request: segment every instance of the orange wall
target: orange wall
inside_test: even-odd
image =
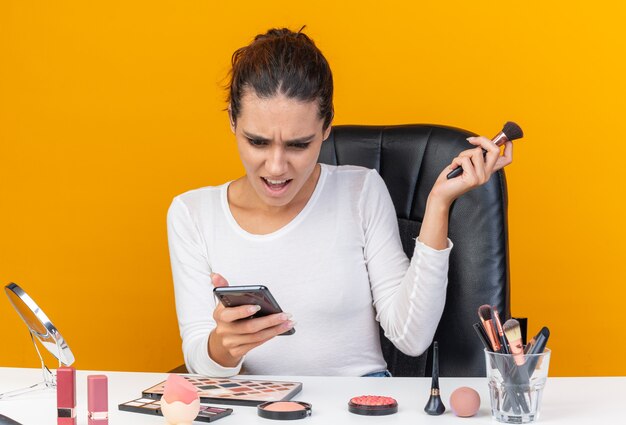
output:
[[[626,294],[624,202],[626,144],[622,135],[626,100],[625,5],[581,2],[461,1],[436,2],[320,1],[312,2],[108,1],[104,2],[0,0],[0,283],[18,282],[34,297],[65,335],[77,357],[76,367],[88,369],[164,371],[182,362],[172,291],[165,230],[165,213],[173,196],[191,188],[221,183],[242,173],[225,112],[223,85],[231,53],[271,26],[308,27],[307,31],[329,58],[336,78],[336,124],[440,123],[464,127],[491,137],[507,119],[519,121],[528,136],[516,145],[514,164],[507,171],[510,199],[510,235],[513,314],[529,316],[531,332],[546,324],[552,329],[552,375],[626,375],[621,309]],[[38,366],[25,329],[2,295],[0,305],[3,348],[0,352],[0,366]]]

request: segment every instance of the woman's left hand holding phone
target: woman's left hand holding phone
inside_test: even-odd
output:
[[[249,317],[257,312],[260,307],[255,305],[245,305],[234,307],[225,307],[219,302],[214,311],[213,316],[217,326],[210,334],[208,345],[208,352],[211,359],[225,367],[235,367],[247,352],[273,338],[294,327],[294,322],[289,320],[291,316],[286,313],[279,313],[243,321],[241,319]],[[216,273],[211,274],[213,286],[218,287],[228,286],[228,283],[224,277]]]

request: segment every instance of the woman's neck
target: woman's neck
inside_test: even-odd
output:
[[[268,234],[281,228],[292,220],[304,209],[314,192],[321,173],[321,168],[318,163],[309,179],[292,200],[288,204],[279,206],[269,205],[259,197],[246,176],[240,178],[229,184],[227,198],[231,213],[241,228],[253,234]]]

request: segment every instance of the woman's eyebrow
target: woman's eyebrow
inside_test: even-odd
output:
[[[289,140],[286,140],[285,143],[305,143],[311,141],[315,136],[315,134],[312,135],[293,139]],[[245,137],[258,141],[265,142],[269,142],[272,140],[261,136],[255,135],[244,130],[243,133]]]

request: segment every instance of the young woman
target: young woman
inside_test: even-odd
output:
[[[475,148],[462,152],[441,173],[430,193],[421,229],[411,262],[402,250],[394,207],[384,182],[376,171],[354,166],[330,166],[316,163],[323,141],[329,136],[333,114],[333,85],[330,67],[321,52],[304,33],[274,28],[234,53],[228,103],[229,119],[246,175],[220,186],[192,190],[175,198],[168,213],[168,234],[178,317],[188,371],[213,376],[228,376],[238,374],[244,362],[247,373],[275,375],[338,375],[353,376],[380,375],[386,371],[378,334],[378,322],[395,346],[408,355],[420,355],[430,344],[444,308],[449,254],[453,243],[447,238],[449,207],[458,196],[486,182],[494,172],[512,162],[512,143],[507,144],[503,154],[485,137],[467,139]],[[257,311],[257,306],[224,307],[215,303],[212,293],[214,286],[260,284],[268,286],[286,312],[242,321]],[[445,175],[462,165],[462,176],[448,180]],[[294,326],[298,319],[296,334],[274,338]]]

